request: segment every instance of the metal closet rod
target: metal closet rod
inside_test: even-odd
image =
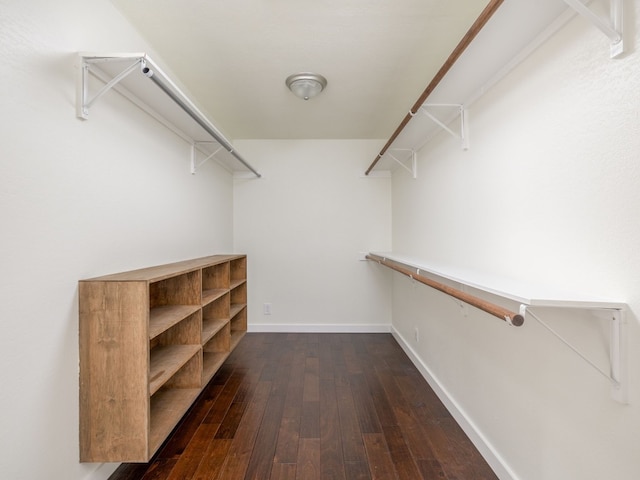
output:
[[[439,70],[421,95],[396,129],[375,159],[366,171],[364,175],[368,175],[372,170],[396,139],[427,99],[462,54],[489,20],[505,0],[491,0],[464,36]]]
[[[149,78],[161,89],[196,122],[232,155],[254,174],[259,178],[262,176],[246,161],[235,151],[233,147],[220,133],[213,129],[188,105],[180,98],[166,85],[155,75],[153,70],[147,66],[143,59],[141,70],[143,74]]]
[[[524,322],[524,316],[502,307],[436,281],[419,274],[419,268],[416,273],[406,265],[399,262],[387,260],[383,257],[369,253],[365,258],[374,261],[391,269],[407,276],[428,286],[444,293],[494,316],[514,326],[521,326]]]

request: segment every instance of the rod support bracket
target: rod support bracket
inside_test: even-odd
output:
[[[611,398],[620,403],[624,404],[628,403],[628,383],[627,379],[626,326],[625,313],[623,309],[619,308],[589,308],[590,312],[596,317],[610,322],[609,347],[609,372],[605,371],[580,350],[561,335],[529,309],[526,311],[540,324],[590,365],[597,371],[609,380],[611,387]]]
[[[592,23],[596,27],[602,31],[611,40],[610,49],[610,54],[611,58],[616,58],[620,56],[624,53],[623,26],[624,21],[623,8],[623,4],[624,0],[609,0],[610,8],[610,13],[609,18],[604,18],[587,6],[580,0],[563,0],[573,9]]]
[[[411,173],[413,178],[417,178],[417,152],[412,149],[388,149],[386,154],[402,167],[410,173]],[[399,159],[391,153],[391,151],[400,152],[410,152],[410,155],[406,158],[402,160]],[[411,167],[407,165],[410,161]]]
[[[425,103],[420,108],[421,112],[441,128],[447,132],[452,136],[459,139],[461,143],[461,148],[465,151],[469,149],[467,110],[463,104],[431,104]],[[449,128],[444,122],[439,119],[428,110],[433,107],[439,107],[452,108],[457,110],[460,117],[460,129],[459,133]]]
[[[191,167],[191,174],[195,175],[198,168],[216,155],[223,147],[218,144],[218,147],[204,159],[197,164],[197,155],[198,145],[205,144],[216,144],[216,142],[198,142],[194,141],[191,145],[191,157],[190,161]]]
[[[91,98],[89,98],[89,85],[90,63],[86,59],[81,57],[77,82],[76,114],[79,118],[88,119],[90,107],[101,97],[115,86],[135,70],[137,66],[143,64],[143,59],[137,59],[109,81]]]
[[[628,404],[628,391],[626,351],[627,330],[626,325],[625,312],[620,309],[618,310],[611,310],[610,345],[610,358],[612,386],[611,397],[621,403]]]

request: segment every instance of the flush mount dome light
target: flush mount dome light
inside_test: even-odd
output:
[[[288,76],[285,82],[288,88],[297,96],[302,99],[307,100],[321,93],[327,84],[326,78],[321,75],[313,73],[298,73]]]

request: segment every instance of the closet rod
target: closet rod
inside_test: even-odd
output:
[[[480,31],[493,15],[505,0],[491,0],[461,40],[413,106],[393,133],[383,148],[366,171],[364,175],[368,175],[393,143],[411,119],[425,102],[428,97],[438,85],[458,59],[475,38]]]
[[[143,63],[142,69],[142,73],[149,78],[162,90],[195,121],[234,157],[259,178],[262,176],[246,161],[236,152],[231,144],[216,130],[212,128],[204,121],[194,111],[154,74],[153,70]]]
[[[516,326],[521,326],[524,322],[524,316],[518,313],[513,312],[505,308],[466,293],[462,291],[428,278],[419,274],[419,269],[414,270],[410,269],[408,265],[393,261],[388,260],[383,257],[373,254],[368,254],[365,258],[376,262],[389,268],[405,275],[428,286],[444,293],[505,321],[511,325]]]

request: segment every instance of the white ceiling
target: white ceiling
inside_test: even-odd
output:
[[[489,0],[190,0],[110,0],[128,18],[192,95],[196,104],[211,115],[217,126],[231,139],[304,138],[388,138],[412,106],[460,40],[487,4]],[[301,71],[317,72],[328,78],[328,86],[321,95],[306,102],[295,97],[285,86],[285,77]]]

